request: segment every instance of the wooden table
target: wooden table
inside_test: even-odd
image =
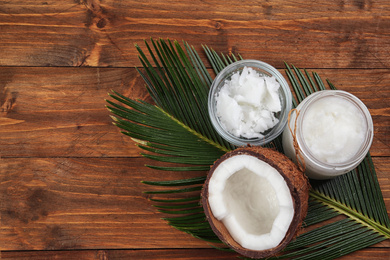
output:
[[[212,0],[121,1],[117,0],[0,0],[0,177],[1,205],[0,248],[2,259],[236,259],[235,255],[213,249],[206,243],[168,226],[143,192],[148,188],[139,181],[169,179],[178,173],[162,173],[143,166],[150,161],[140,156],[140,149],[114,126],[105,105],[108,92],[113,89],[129,97],[150,101],[142,80],[134,68],[140,65],[134,43],[144,48],[143,39],[154,38],[184,40],[193,45],[208,65],[200,44],[205,44],[219,52],[240,53],[243,57],[265,61],[283,71],[285,61],[302,68],[308,68],[331,80],[338,88],[355,94],[368,106],[374,121],[375,135],[371,151],[388,211],[390,210],[390,106],[390,2],[386,0],[289,1],[275,0],[220,1]],[[342,258],[344,259],[389,259],[390,245],[389,240]]]

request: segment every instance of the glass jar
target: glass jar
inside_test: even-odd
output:
[[[238,146],[255,145],[263,145],[270,142],[282,133],[287,122],[288,113],[291,109],[292,105],[292,95],[288,83],[277,69],[264,62],[256,60],[241,60],[231,64],[223,69],[215,78],[211,86],[208,97],[208,111],[212,124],[220,136],[232,144]],[[279,98],[281,105],[281,111],[276,114],[276,118],[279,120],[277,124],[270,129],[263,133],[260,133],[264,136],[260,138],[252,138],[238,137],[226,130],[217,114],[217,97],[226,80],[230,80],[233,74],[241,73],[245,67],[254,69],[258,73],[263,76],[273,77],[274,76],[276,80],[280,85],[278,92]]]
[[[305,167],[305,172],[308,177],[314,179],[330,179],[348,172],[352,170],[359,165],[366,155],[371,146],[373,138],[373,124],[371,116],[366,106],[355,96],[347,92],[338,90],[323,90],[310,95],[299,104],[296,109],[291,111],[289,121],[283,133],[283,147],[286,155],[299,165]]]

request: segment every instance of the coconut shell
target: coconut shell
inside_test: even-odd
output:
[[[207,219],[211,226],[214,232],[219,238],[223,242],[227,244],[231,248],[242,255],[251,258],[264,258],[277,255],[280,251],[286,247],[292,239],[294,239],[301,228],[302,223],[307,214],[308,206],[309,191],[310,185],[308,179],[288,157],[281,153],[272,149],[260,147],[247,147],[243,148],[239,148],[233,151],[227,153],[217,160],[211,168],[202,191],[202,203]],[[276,169],[284,178],[290,190],[294,208],[294,216],[286,235],[279,245],[270,249],[258,251],[248,249],[243,247],[234,240],[222,222],[213,216],[208,201],[208,185],[211,177],[215,169],[225,160],[235,155],[251,155],[267,163]]]

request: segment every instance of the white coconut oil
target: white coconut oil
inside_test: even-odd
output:
[[[279,90],[280,86],[275,77],[265,76],[260,74],[252,68],[248,67],[244,67],[242,71],[234,73],[231,78],[225,81],[223,86],[217,94],[216,101],[216,113],[222,125],[228,132],[237,137],[254,138],[262,138],[264,132],[274,127],[279,121],[275,114],[281,111],[282,107],[279,97]]]
[[[305,165],[306,169],[305,173],[311,178],[316,179],[326,179],[334,177],[347,172],[354,168],[361,162],[368,151],[372,141],[373,133],[373,126],[371,117],[365,105],[356,97],[346,92],[342,91],[327,90],[314,93],[305,99],[296,109],[290,118],[289,127],[287,126],[283,134],[283,145],[286,155],[295,161],[301,156],[300,164]],[[294,137],[296,141],[294,146]]]

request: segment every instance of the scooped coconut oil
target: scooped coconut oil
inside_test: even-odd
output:
[[[226,80],[223,86],[217,94],[216,101],[216,112],[219,119],[224,128],[233,135],[237,137],[252,138],[262,138],[264,132],[274,127],[279,121],[276,114],[281,111],[282,107],[279,97],[279,90],[280,86],[275,77],[264,76],[260,74],[252,68],[245,66],[241,73],[237,72],[232,75],[230,79]]]
[[[296,109],[292,114],[289,122],[283,134],[283,145],[286,155],[306,168],[305,172],[310,178],[317,179],[328,179],[345,173],[356,167],[363,159],[371,145],[373,134],[373,126],[371,117],[365,105],[356,97],[344,91],[327,90],[314,93],[306,98]]]

